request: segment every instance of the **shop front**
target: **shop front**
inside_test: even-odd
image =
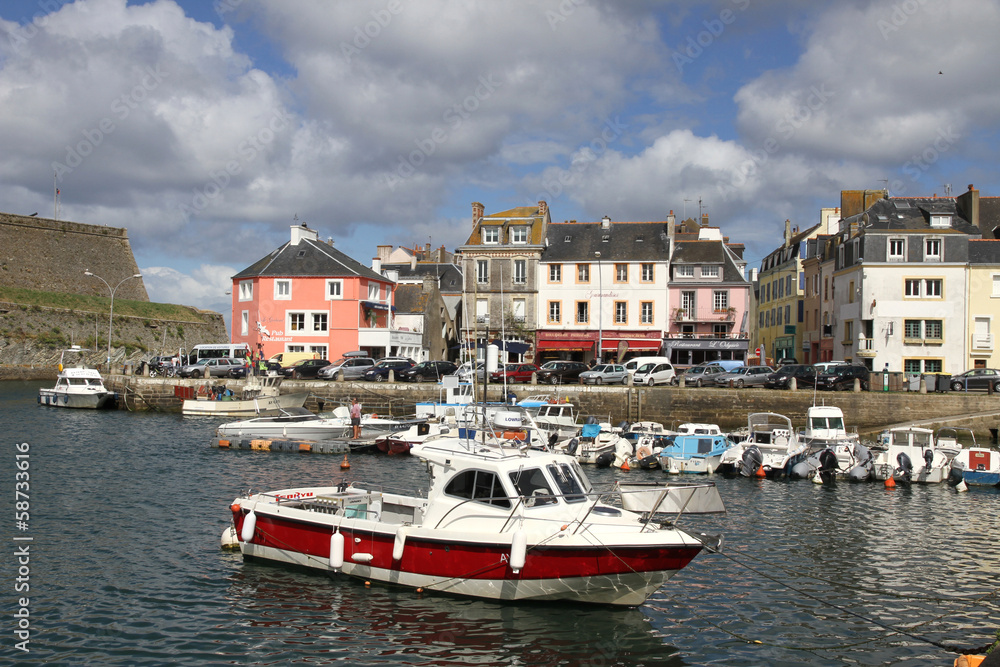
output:
[[[637,356],[653,356],[658,355],[663,343],[661,331],[645,331],[610,330],[602,332],[601,338],[602,344],[601,361],[608,362],[614,361],[622,362],[629,358]]]
[[[737,360],[746,363],[749,349],[749,340],[745,338],[707,338],[669,338],[664,341],[665,352],[673,365],[684,368],[720,360]]]
[[[537,330],[537,356],[536,363],[540,365],[546,361],[563,360],[586,362],[593,358],[598,339],[598,331],[555,331]]]

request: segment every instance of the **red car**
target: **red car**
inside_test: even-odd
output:
[[[533,373],[537,373],[541,370],[537,365],[525,363],[509,363],[501,370],[496,371],[490,374],[490,382],[495,383],[502,383],[506,376],[506,382],[511,383],[521,382],[526,383],[531,381]]]

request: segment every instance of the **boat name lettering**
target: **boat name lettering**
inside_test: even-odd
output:
[[[296,493],[284,494],[276,494],[276,498],[283,499],[296,499],[310,497],[314,496],[314,492],[294,492]]]

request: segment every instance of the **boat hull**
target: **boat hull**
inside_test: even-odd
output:
[[[309,395],[306,391],[302,393],[288,394],[247,400],[215,401],[204,399],[187,399],[182,402],[182,414],[186,416],[205,416],[228,417],[277,416],[283,409],[303,407]]]
[[[49,389],[40,389],[38,399],[39,404],[48,406],[81,409],[101,409],[109,406],[114,402],[115,393],[110,391],[75,394],[60,392]]]

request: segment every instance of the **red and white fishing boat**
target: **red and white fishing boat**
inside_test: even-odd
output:
[[[234,535],[244,558],[283,563],[387,583],[480,598],[507,600],[564,600],[630,606],[641,604],[704,548],[718,549],[721,537],[690,534],[675,525],[680,512],[694,508],[695,513],[725,511],[714,484],[663,484],[627,490],[617,486],[604,494],[594,490],[574,456],[535,449],[500,438],[487,442],[482,430],[477,441],[445,437],[412,446],[411,453],[426,463],[431,482],[426,496],[401,495],[354,484],[326,487],[293,488],[238,497],[231,505],[233,524],[226,534]],[[672,512],[669,524],[660,524],[658,510]]]

